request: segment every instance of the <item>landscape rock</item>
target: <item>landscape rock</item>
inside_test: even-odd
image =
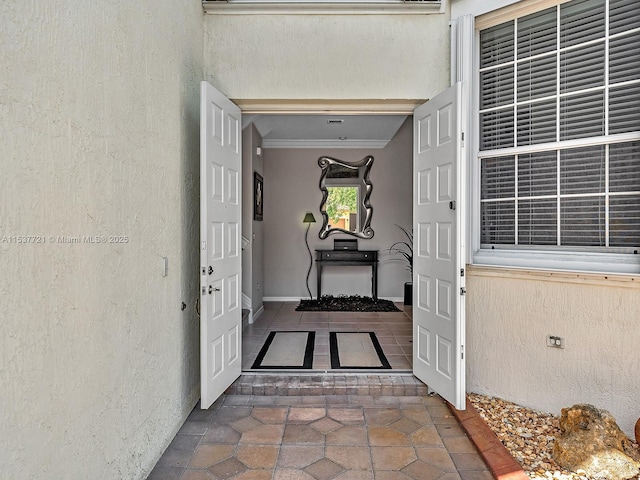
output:
[[[640,454],[628,437],[620,430],[614,418],[608,411],[599,409],[591,405],[579,404],[572,407],[562,409],[559,422],[561,434],[556,440],[552,454],[555,461],[564,468],[574,471],[582,470],[591,478],[599,480],[624,480],[633,478],[640,474]]]
[[[635,425],[635,435],[636,443],[640,445],[640,418],[639,418]]]

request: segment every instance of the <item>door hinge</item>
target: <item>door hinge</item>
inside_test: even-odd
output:
[[[462,344],[461,349],[461,359],[464,359],[464,347]]]
[[[464,146],[464,132],[461,132],[461,145]]]
[[[467,292],[466,291],[466,287],[461,287],[460,290],[460,295],[465,296]]]
[[[450,210],[456,210],[456,201],[451,201],[450,200],[449,205]]]

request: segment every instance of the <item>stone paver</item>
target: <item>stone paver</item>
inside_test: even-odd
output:
[[[354,395],[316,396],[306,405],[302,402],[283,406],[281,396],[248,396],[244,400],[237,395],[222,396],[205,414],[196,409],[185,423],[198,424],[197,428],[183,428],[167,449],[148,478],[152,480],[171,478],[182,480],[390,480],[484,480],[492,477],[486,465],[442,399],[426,396],[403,397],[398,398]],[[349,384],[358,383],[349,379]]]

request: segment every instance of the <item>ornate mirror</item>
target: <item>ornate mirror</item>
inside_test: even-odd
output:
[[[372,207],[370,201],[372,186],[369,178],[370,170],[374,160],[373,156],[368,156],[358,162],[346,162],[330,157],[324,156],[319,158],[318,163],[322,170],[319,186],[322,193],[322,200],[320,206],[320,212],[323,218],[323,224],[318,236],[323,240],[332,234],[347,234],[366,239],[372,238],[374,233],[371,227]]]

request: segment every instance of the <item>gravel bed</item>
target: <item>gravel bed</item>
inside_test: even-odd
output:
[[[469,394],[468,398],[474,407],[514,458],[518,461],[529,478],[537,480],[547,479],[572,480],[592,480],[582,472],[574,472],[566,471],[556,464],[551,455],[556,436],[560,434],[559,423],[559,416],[533,410],[496,398],[475,394]]]

